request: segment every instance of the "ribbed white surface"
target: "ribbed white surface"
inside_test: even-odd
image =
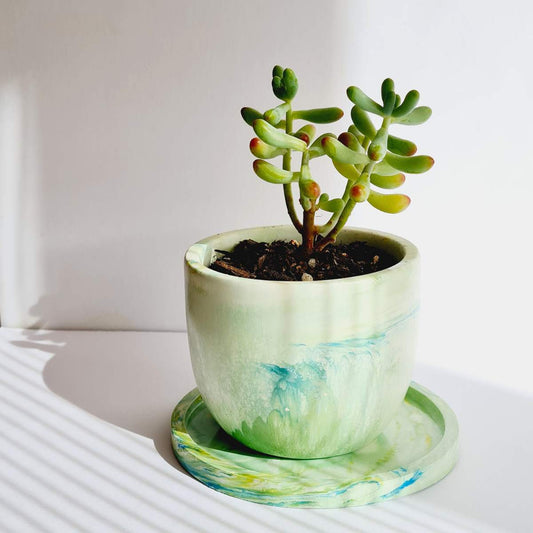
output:
[[[194,387],[184,334],[119,332],[26,332],[4,329],[0,331],[0,530],[21,533],[50,531],[56,533],[77,531],[146,533],[151,532],[336,532],[401,533],[524,532],[533,530],[533,520],[529,508],[529,477],[532,466],[533,433],[527,422],[533,417],[533,400],[426,367],[419,368],[415,378],[446,399],[458,415],[461,434],[461,457],[454,471],[440,483],[420,493],[397,501],[361,508],[322,511],[271,508],[234,499],[212,491],[186,475],[173,458],[169,441],[169,417],[177,400]]]

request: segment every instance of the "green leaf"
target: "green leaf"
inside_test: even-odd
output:
[[[330,133],[326,133],[319,136],[312,144],[309,149],[309,155],[310,159],[317,157],[323,156],[325,154],[324,149],[322,145],[322,140],[327,137],[331,137],[336,138],[335,134]]]
[[[392,114],[393,117],[398,118],[402,117],[411,112],[416,106],[419,100],[420,96],[419,92],[415,90],[412,90],[407,93],[403,103],[400,105],[397,104],[395,109]]]
[[[304,110],[297,110],[293,112],[293,118],[306,120],[310,122],[321,124],[334,122],[338,120],[343,117],[343,112],[340,108],[334,107],[330,107],[328,108],[320,108]]]
[[[381,87],[381,91],[382,99],[384,104],[388,97],[389,93],[394,92],[395,87],[394,82],[391,78],[386,78],[382,83]]]
[[[282,80],[281,76],[274,75],[272,79],[272,88],[275,95],[276,96],[282,100],[285,100],[285,89]]]
[[[250,107],[243,107],[241,110],[241,115],[247,124],[251,126],[255,120],[260,119],[258,118],[263,118],[263,114],[256,110]]]
[[[273,77],[277,77],[281,78],[283,75],[283,67],[277,65],[273,67],[272,76]]]
[[[353,164],[340,163],[332,159],[332,162],[337,171],[344,177],[350,181],[357,181],[360,175],[360,173]]]
[[[385,189],[393,189],[398,187],[402,185],[405,181],[405,175],[400,173],[389,176],[385,176],[376,174],[371,174],[370,178],[370,182],[374,185],[380,188]]]
[[[320,188],[318,184],[314,180],[310,179],[300,179],[299,182],[300,192],[302,196],[314,200],[319,197],[320,193]]]
[[[345,205],[342,199],[338,198],[329,200],[329,196],[322,194],[318,203],[318,207],[324,211],[333,213],[341,211]],[[324,200],[323,197],[327,197]]]
[[[308,146],[313,140],[316,134],[316,127],[311,124],[306,124],[294,133],[293,135],[298,138],[304,141]]]
[[[265,112],[263,116],[266,121],[275,126],[284,118],[286,114],[290,109],[290,104],[284,103],[276,107]]]
[[[408,140],[400,138],[395,136],[389,135],[387,145],[389,151],[397,155],[410,156],[414,155],[416,153],[417,149],[416,145],[412,142]]]
[[[430,117],[432,113],[431,109],[426,106],[421,106],[416,108],[408,114],[402,117],[394,117],[394,122],[398,124],[409,125],[418,125],[423,123],[427,121]]]
[[[366,154],[356,152],[348,148],[336,139],[332,137],[324,137],[321,142],[323,149],[327,155],[337,162],[351,164],[365,164],[369,162],[369,160]]]
[[[351,124],[348,128],[348,132],[355,136],[361,145],[363,144],[365,137],[357,128],[354,124]]]
[[[387,163],[386,159],[374,165],[374,172],[380,175],[385,176],[392,176],[398,173],[398,170]]]
[[[370,188],[366,184],[362,183],[357,183],[351,187],[349,193],[351,199],[358,203],[364,202],[368,199],[370,192]]]
[[[288,68],[282,70],[280,66],[276,66],[273,70],[272,87],[274,93],[277,97],[286,102],[291,101],[296,95],[298,88],[298,82],[294,72]]]
[[[376,134],[376,130],[370,118],[366,112],[361,108],[356,105],[352,108],[351,117],[354,124],[361,133],[370,139],[374,138]]]
[[[277,148],[266,143],[260,139],[255,136],[250,142],[250,150],[253,155],[258,158],[265,159],[269,159],[280,155],[284,155],[287,151],[286,149]]]
[[[308,148],[305,142],[293,136],[283,132],[271,125],[263,119],[258,119],[253,122],[253,127],[255,132],[259,138],[268,144],[280,148],[285,148],[303,152]]]
[[[394,168],[403,172],[414,174],[423,173],[429,170],[433,166],[434,162],[432,157],[425,155],[406,157],[389,153],[385,156],[385,161]]]
[[[394,214],[398,213],[406,209],[410,203],[410,199],[408,196],[401,194],[382,194],[371,190],[368,198],[368,202],[377,209],[384,212]]]
[[[388,134],[388,127],[381,127],[378,131],[368,149],[368,155],[372,161],[381,161],[385,156],[387,152]]]
[[[383,109],[384,115],[389,116],[392,114],[396,100],[396,94],[393,92],[389,92],[386,97],[384,102]]]
[[[295,181],[299,178],[299,173],[292,172],[280,169],[272,164],[257,158],[253,163],[253,168],[256,175],[265,181],[276,184],[286,184]]]
[[[283,75],[282,79],[285,90],[287,100],[292,100],[295,96],[297,92],[298,88],[298,81],[295,74],[293,70],[289,68],[283,70]]]
[[[347,95],[350,100],[355,104],[360,107],[364,110],[378,115],[383,116],[383,109],[380,105],[365,94],[362,90],[354,86],[352,86],[347,89]]]
[[[362,153],[366,153],[357,138],[353,133],[348,132],[344,132],[339,135],[338,140],[343,144],[349,148],[353,150]]]

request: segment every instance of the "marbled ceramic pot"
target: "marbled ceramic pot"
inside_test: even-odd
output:
[[[307,282],[283,282],[240,278],[216,272],[208,268],[216,249],[229,250],[242,239],[270,242],[277,239],[297,239],[298,235],[291,226],[279,226],[232,231],[205,239],[190,247],[186,254],[186,296],[189,345],[196,382],[207,406],[216,420],[226,432],[254,450],[281,457],[315,458],[339,455],[359,449],[376,437],[392,419],[399,408],[409,385],[414,358],[418,301],[419,258],[416,247],[404,239],[388,234],[367,230],[343,229],[341,242],[363,240],[393,254],[399,261],[396,265],[376,273],[344,279]]]

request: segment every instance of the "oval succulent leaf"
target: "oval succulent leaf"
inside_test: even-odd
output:
[[[298,88],[298,82],[294,72],[290,69],[286,67],[281,74],[281,67],[276,66],[273,71],[272,88],[275,95],[286,102],[291,101],[296,95]]]
[[[392,112],[393,112],[396,100],[396,94],[393,92],[389,92],[386,96],[386,97],[384,101],[383,109],[384,115],[389,116],[391,116]]]
[[[272,79],[272,88],[275,95],[279,98],[283,100],[285,100],[284,95],[285,97],[284,87],[283,85],[281,76],[275,75]]]
[[[424,155],[408,157],[388,153],[385,158],[386,163],[400,171],[414,174],[423,173],[429,170],[434,165],[434,160],[431,156]]]
[[[393,117],[398,118],[405,116],[409,113],[415,108],[418,103],[420,96],[419,92],[415,90],[410,90],[407,94],[402,104],[400,105],[397,104],[395,109],[392,114]]]
[[[385,189],[394,189],[402,185],[405,181],[405,174],[400,173],[389,176],[385,176],[377,174],[371,174],[370,178],[370,182],[374,185],[380,188]]]
[[[363,153],[356,152],[348,148],[336,139],[329,137],[324,137],[321,142],[325,153],[335,161],[342,163],[353,164],[365,164],[369,162],[368,157]]]
[[[401,194],[382,194],[371,190],[368,198],[368,202],[377,209],[384,212],[394,214],[398,213],[406,209],[410,203],[410,199],[408,196]]]
[[[378,115],[383,116],[383,109],[380,105],[365,94],[362,90],[354,86],[352,86],[347,89],[347,95],[350,100],[355,104],[364,110]]]
[[[318,184],[314,180],[310,179],[300,179],[299,183],[301,195],[307,198],[314,200],[320,196],[320,188]]]
[[[351,124],[348,128],[348,132],[355,136],[361,145],[363,144],[365,137],[357,128],[354,124]]]
[[[285,148],[304,152],[308,145],[302,140],[283,132],[271,125],[263,119],[258,119],[253,122],[253,127],[255,132],[259,138],[268,144],[280,148]]]
[[[269,110],[264,113],[264,119],[272,125],[276,125],[284,118],[286,114],[290,109],[290,104],[284,103],[274,108]]]
[[[241,115],[247,124],[251,126],[255,120],[260,119],[258,118],[263,118],[263,114],[260,112],[250,107],[243,107],[241,110]]]
[[[370,118],[366,112],[361,108],[355,104],[352,109],[351,113],[351,117],[354,124],[361,133],[370,139],[374,138],[376,134],[376,130]]]
[[[295,74],[293,70],[289,68],[285,68],[283,73],[282,80],[285,87],[286,96],[290,101],[294,98],[297,92],[298,88],[298,81]]]
[[[340,163],[332,159],[332,162],[337,171],[344,177],[350,181],[357,181],[361,173],[356,169],[354,165],[350,164]]]
[[[316,134],[316,127],[311,124],[306,124],[293,134],[296,137],[304,141],[308,146],[313,140]]]
[[[338,140],[343,144],[349,148],[355,151],[359,152],[364,153],[364,150],[357,138],[353,133],[349,132],[344,132],[339,135]]]
[[[385,156],[387,152],[388,136],[388,127],[382,127],[377,133],[373,140],[368,149],[368,155],[372,161],[381,161]]]
[[[424,106],[417,107],[408,114],[402,117],[394,117],[394,122],[398,124],[409,125],[418,125],[423,123],[427,121],[430,117],[432,113],[431,108]]]
[[[388,150],[393,153],[399,155],[407,156],[411,156],[415,154],[417,150],[415,143],[405,139],[400,138],[395,136],[389,135],[387,143]]]
[[[343,117],[343,112],[340,108],[336,107],[331,107],[327,108],[322,108],[303,110],[298,110],[293,112],[293,118],[306,120],[310,122],[321,124],[329,123],[334,122],[338,120]]]
[[[370,188],[366,185],[361,183],[357,183],[350,188],[349,194],[351,199],[358,203],[366,201],[369,197],[370,192]]]
[[[299,175],[296,173],[280,169],[274,165],[260,159],[256,159],[253,163],[253,168],[256,175],[265,181],[276,184],[287,184],[298,179]]]
[[[384,161],[381,161],[374,166],[374,171],[378,174],[384,176],[392,176],[396,174],[398,174],[398,170],[387,163],[386,159],[382,160]]]
[[[319,199],[318,207],[324,211],[333,213],[341,211],[344,207],[344,203],[342,199],[338,198],[329,200],[330,199],[323,200],[322,195],[320,201]]]
[[[381,91],[382,99],[384,104],[388,97],[389,93],[394,93],[395,85],[394,86],[394,81],[390,78],[386,78],[382,83],[381,87]]]
[[[265,159],[269,159],[280,155],[284,155],[288,150],[271,146],[255,136],[250,142],[250,150],[253,155],[258,158]]]
[[[334,134],[330,133],[326,133],[319,136],[312,144],[309,149],[309,155],[310,159],[317,157],[323,156],[325,154],[324,149],[322,145],[322,140],[327,137],[337,138]]]
[[[280,77],[280,79],[283,75],[283,67],[277,65],[273,67],[272,76],[273,77]]]

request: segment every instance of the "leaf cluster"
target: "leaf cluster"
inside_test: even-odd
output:
[[[433,166],[434,160],[428,155],[416,155],[417,147],[413,141],[388,133],[391,126],[399,125],[412,126],[424,123],[431,115],[431,108],[418,105],[420,96],[417,90],[410,90],[403,98],[395,92],[395,85],[392,79],[386,78],[381,85],[381,102],[379,103],[354,86],[347,88],[347,95],[353,106],[351,110],[352,125],[338,136],[331,133],[317,134],[315,125],[335,122],[343,116],[342,108],[334,107],[294,110],[291,103],[298,91],[298,81],[292,69],[275,66],[272,73],[272,90],[283,103],[262,113],[250,107],[244,107],[241,111],[242,117],[253,129],[256,136],[250,141],[250,150],[256,158],[252,166],[257,176],[268,183],[283,184],[286,202],[292,221],[301,233],[305,232],[306,216],[320,209],[332,214],[330,220],[322,226],[313,227],[314,234],[320,234],[324,243],[332,242],[347,220],[355,204],[367,201],[375,208],[388,213],[399,213],[409,205],[410,199],[404,194],[384,194],[374,189],[395,189],[404,183],[406,174],[417,174],[425,172]],[[313,158],[328,156],[339,174],[347,180],[342,198],[330,199],[326,193],[320,194],[320,186],[312,179],[309,163]],[[292,183],[298,183],[300,195],[299,201],[304,210],[304,224],[300,223],[292,205]],[[298,171],[291,168],[291,155],[294,151],[302,154]],[[283,158],[282,168],[267,161],[279,156]],[[294,121],[307,122],[293,132]],[[370,115],[379,121],[376,126]]]

